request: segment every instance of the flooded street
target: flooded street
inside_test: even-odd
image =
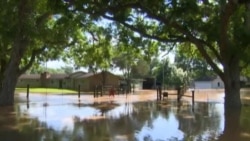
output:
[[[195,102],[193,106],[190,98],[184,97],[180,103],[177,103],[176,96],[172,95],[167,99],[156,101],[156,91],[143,91],[128,95],[117,95],[114,97],[105,96],[96,98],[90,95],[82,95],[79,100],[77,96],[67,95],[47,95],[31,94],[28,102],[25,94],[16,94],[16,105],[9,107],[0,107],[0,140],[3,141],[214,141],[218,140],[225,141],[246,141],[250,140],[250,91],[242,91],[242,98],[243,106],[241,111],[232,111],[231,116],[224,116],[224,107],[223,103],[224,96],[223,91],[195,91]]]

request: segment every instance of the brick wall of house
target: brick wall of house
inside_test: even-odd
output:
[[[87,74],[83,74],[76,77],[68,77],[71,75],[61,74],[50,74],[47,72],[45,72],[41,74],[25,74],[20,77],[18,83],[17,82],[17,87],[27,87],[28,84],[32,87],[57,88],[70,89],[74,90],[78,90],[78,86],[80,86],[80,90],[83,91],[93,91],[96,85],[102,85],[105,81],[105,85],[114,86],[114,87],[118,87],[120,82],[120,77],[108,72],[106,72],[95,74],[90,74],[92,73]]]
[[[118,87],[120,82],[120,77],[112,74],[108,72],[105,72],[105,76],[101,73],[94,75],[90,77],[89,78],[89,89],[94,89],[96,85],[102,85],[103,81],[104,82],[106,83],[103,85],[115,86],[113,87]],[[104,79],[106,80],[103,80]]]
[[[17,87],[22,88],[26,88],[28,84],[30,88],[31,87],[41,87],[40,79],[27,79],[23,80],[18,80],[16,88]]]

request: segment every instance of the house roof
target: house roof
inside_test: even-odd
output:
[[[97,73],[87,73],[83,75],[78,77],[78,79],[91,77],[92,76],[101,74],[103,72],[99,72]],[[110,74],[116,76],[120,78],[123,78],[121,76],[117,75],[114,74],[108,71],[105,71],[105,73]]]
[[[41,75],[39,74],[23,74],[18,78],[21,79],[40,79],[41,77]],[[48,78],[51,79],[63,79],[69,76],[67,75],[69,74],[50,74]]]
[[[93,73],[87,73],[83,75],[78,77],[79,78],[86,78],[96,75]],[[97,74],[99,74],[98,72]]]
[[[73,78],[77,78],[82,76],[88,73],[81,71],[77,71],[79,72],[75,72],[68,75],[70,76],[67,77]]]
[[[23,74],[18,78],[21,79],[40,79],[40,74]]]
[[[46,78],[51,79],[59,79],[72,78],[77,79],[86,78],[99,74],[103,73],[101,72],[95,74],[93,73],[88,73],[80,71],[78,72],[77,72],[70,74],[48,74],[48,77]],[[21,79],[39,79],[41,78],[41,74],[23,74],[18,78]],[[114,74],[107,71],[106,73],[108,73],[115,76],[122,78],[123,77]]]
[[[194,80],[197,81],[212,81],[217,78],[213,76],[203,76],[205,77],[201,77]]]
[[[68,77],[68,74],[50,74],[49,79],[64,79],[64,78]]]

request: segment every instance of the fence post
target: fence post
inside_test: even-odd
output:
[[[101,85],[101,90],[100,88],[101,94],[101,98],[103,95],[103,85]]]
[[[29,99],[29,83],[27,86],[27,93],[26,98]]]
[[[95,99],[96,91],[96,85],[94,88],[94,97]]]
[[[80,98],[80,85],[78,85],[78,98]]]
[[[157,101],[158,99],[158,92],[159,94],[158,86],[156,87],[157,95]]]
[[[195,91],[193,89],[192,91],[192,105],[194,105],[194,95]]]
[[[162,89],[160,85],[159,87],[159,98],[161,101],[162,97]]]
[[[180,102],[181,96],[181,89],[180,85],[177,89],[177,101]]]

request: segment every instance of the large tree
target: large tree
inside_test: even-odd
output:
[[[216,73],[223,81],[225,85],[225,107],[237,108],[241,107],[240,92],[240,75],[241,69],[247,64],[249,53],[248,55],[250,44],[248,40],[250,36],[250,17],[249,19],[250,6],[249,1],[245,0],[164,0],[155,1],[149,0],[120,0],[114,1],[110,0],[103,1],[99,0],[79,2],[75,5],[75,9],[89,13],[95,17],[101,16],[118,22],[124,26],[133,30],[146,37],[167,43],[179,42],[180,43],[187,42],[192,43],[207,62]],[[218,64],[222,65],[224,69],[220,69]],[[70,1],[70,5],[74,5],[74,1]]]
[[[0,98],[0,105],[13,105],[14,99],[14,93],[16,84],[19,76],[31,67],[33,63],[38,63],[50,59],[54,59],[58,58],[60,54],[64,49],[65,47],[69,46],[75,42],[73,37],[77,27],[74,23],[74,17],[70,14],[65,14],[66,8],[63,4],[57,1],[43,0],[44,1],[36,0],[13,0],[9,1],[1,1],[0,4],[1,9],[0,14],[0,29],[1,33],[0,38]]]

